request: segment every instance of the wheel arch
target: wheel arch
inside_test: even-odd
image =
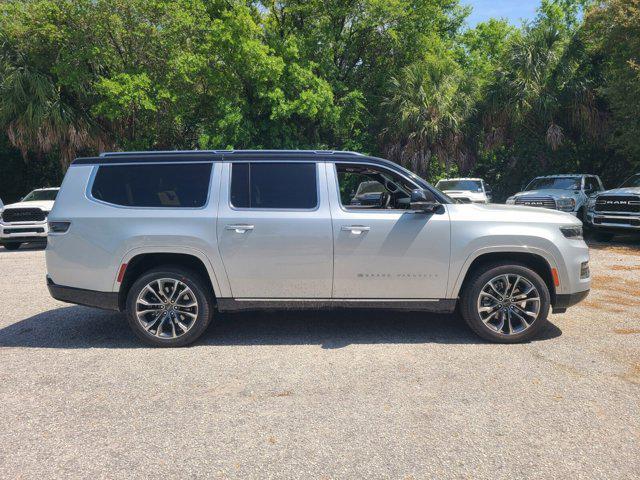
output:
[[[146,272],[159,266],[168,265],[187,268],[196,272],[206,281],[214,300],[220,297],[220,290],[211,264],[203,253],[189,249],[169,250],[163,249],[155,251],[134,251],[125,256],[121,262],[120,269],[125,269],[122,278],[115,278],[114,291],[119,292],[118,301],[120,310],[125,310],[126,300],[129,290],[136,279]]]
[[[513,250],[477,252],[468,259],[453,288],[452,295],[456,297],[463,291],[468,281],[476,271],[490,264],[498,262],[507,261],[527,266],[537,273],[543,280],[549,289],[551,300],[551,304],[555,305],[556,290],[556,286],[552,269],[556,269],[557,275],[557,266],[555,260],[551,258],[544,251],[534,251],[529,249],[525,250]]]

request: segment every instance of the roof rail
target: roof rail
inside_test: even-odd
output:
[[[360,153],[351,151],[329,150],[165,150],[155,151],[124,151],[104,152],[100,153],[99,157],[111,157],[135,155],[136,156],[158,155],[209,154],[226,154],[230,155],[247,153],[252,154],[267,153],[271,154],[284,153],[292,154],[293,153],[309,153],[325,155],[329,155],[338,154],[345,155],[364,156]]]

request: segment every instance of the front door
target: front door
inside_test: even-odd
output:
[[[332,229],[323,163],[305,162],[241,162],[223,164],[222,180],[217,228],[218,245],[234,299],[265,299],[330,298],[332,282]]]
[[[438,299],[446,297],[450,256],[450,225],[448,212],[444,204],[440,213],[432,214],[419,213],[409,210],[409,199],[411,190],[418,187],[410,179],[379,165],[337,163],[327,167],[327,172],[333,220],[334,250],[334,274],[333,299],[376,299],[395,300]]]

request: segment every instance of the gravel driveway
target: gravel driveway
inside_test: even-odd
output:
[[[48,297],[43,250],[0,251],[0,288],[3,310],[0,320],[0,419],[0,477],[5,478],[340,478],[637,478],[640,472],[640,242],[633,245],[592,245],[593,291],[583,304],[551,318],[553,324],[537,341],[522,345],[496,345],[480,342],[457,317],[381,312],[250,313],[221,315],[195,347],[172,350],[149,349],[137,344],[120,314],[60,303]]]

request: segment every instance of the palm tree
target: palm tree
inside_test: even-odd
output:
[[[5,129],[9,140],[13,146],[19,149],[25,160],[30,152],[39,155],[54,152],[58,153],[63,168],[69,165],[78,152],[85,149],[101,149],[105,147],[105,137],[83,109],[76,95],[71,94],[54,82],[50,75],[32,67],[24,54],[11,50],[4,41],[0,47],[0,127]]]
[[[420,175],[427,176],[430,164],[434,157],[448,168],[452,163],[461,157],[464,147],[463,124],[472,111],[470,97],[464,90],[461,74],[451,65],[440,61],[425,61],[408,66],[403,69],[400,76],[392,78],[390,94],[383,104],[387,112],[387,126],[381,134],[385,152],[390,158]]]

